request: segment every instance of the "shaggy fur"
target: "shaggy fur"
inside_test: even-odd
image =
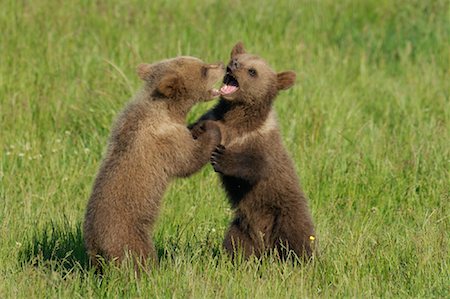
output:
[[[195,103],[206,100],[219,94],[211,88],[224,74],[224,67],[220,64],[206,64],[194,57],[179,57],[152,64],[143,64],[138,67],[138,74],[145,83],[143,89],[119,116],[112,131],[107,151],[95,181],[87,207],[84,225],[85,244],[89,255],[94,264],[98,264],[97,256],[100,256],[109,261],[122,261],[127,254],[131,255],[136,262],[143,263],[149,256],[153,262],[157,262],[157,255],[149,234],[157,217],[162,196],[172,178],[189,176],[201,168],[208,160],[212,151],[220,142],[220,129],[212,122],[208,122],[194,131],[196,140],[185,126],[186,114]]]
[[[238,43],[233,49],[224,80],[225,85],[239,86],[237,90],[229,94],[223,93],[219,102],[214,108],[201,117],[194,127],[206,120],[215,120],[221,128],[222,136],[221,145],[212,153],[211,162],[215,170],[219,173],[224,187],[234,211],[235,216],[225,236],[224,247],[233,256],[238,248],[247,257],[253,254],[259,257],[265,252],[276,250],[284,259],[292,250],[298,256],[308,259],[313,252],[314,228],[305,196],[300,187],[293,163],[283,145],[272,104],[279,90],[289,89],[295,82],[295,73],[290,71],[276,74],[261,58],[246,53],[242,44]],[[225,87],[221,91],[228,91]]]

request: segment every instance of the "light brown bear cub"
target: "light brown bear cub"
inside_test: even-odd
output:
[[[299,257],[308,259],[313,252],[314,228],[305,196],[300,187],[293,163],[283,145],[274,110],[272,106],[278,92],[289,88],[294,84],[296,76],[292,71],[275,73],[266,62],[257,56],[246,53],[242,44],[238,43],[233,49],[221,90],[221,99],[215,107],[200,118],[194,128],[205,120],[215,120],[221,128],[222,138],[221,145],[212,153],[211,162],[215,170],[219,173],[224,187],[235,213],[234,219],[225,237],[224,248],[233,256],[238,248],[247,257],[253,254],[259,257],[266,252],[276,250],[284,260],[292,250]]]
[[[187,113],[194,104],[218,96],[218,91],[213,89],[213,85],[224,76],[224,67],[220,64],[207,64],[196,58],[190,57],[180,57],[153,64],[143,64],[138,67],[139,77],[145,81],[143,89],[118,117],[110,137],[107,151],[95,181],[87,208],[84,225],[84,237],[87,250],[92,262],[98,264],[97,255],[107,260],[120,262],[129,253],[135,261],[144,262],[149,256],[153,262],[157,262],[157,255],[149,234],[157,217],[161,199],[168,184],[172,178],[189,176],[198,170],[207,163],[212,151],[220,143],[220,130],[214,123],[210,122],[196,130],[195,140],[186,126],[185,121]]]

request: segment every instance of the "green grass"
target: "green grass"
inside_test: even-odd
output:
[[[282,297],[450,297],[450,5],[448,1],[355,0],[291,1],[122,1],[21,1],[3,0],[0,6],[0,241],[0,298],[171,297],[277,298]],[[319,239],[320,255],[309,265],[295,266],[279,263],[270,258],[232,263],[220,246],[232,213],[218,180],[209,165],[192,178],[176,181],[168,190],[154,235],[161,261],[160,266],[138,280],[128,271],[108,268],[102,278],[89,269],[82,242],[81,224],[93,179],[99,166],[113,118],[141,85],[135,73],[135,65],[178,55],[194,55],[207,61],[228,60],[230,49],[239,40],[244,41],[248,51],[259,54],[279,71],[293,69],[299,74],[296,87],[280,95],[275,104],[286,145],[293,157],[305,191],[309,197]],[[212,103],[195,107],[188,119],[193,120],[210,107]]]

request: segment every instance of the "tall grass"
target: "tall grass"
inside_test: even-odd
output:
[[[194,297],[449,297],[450,177],[450,6],[448,1],[374,1],[293,1],[199,1],[19,1],[3,0],[0,12],[0,203],[0,297]],[[178,55],[193,55],[208,61],[227,61],[231,47],[239,40],[244,41],[248,51],[262,56],[278,71],[293,69],[299,76],[295,88],[280,95],[275,104],[286,145],[294,159],[317,226],[320,254],[311,264],[299,266],[279,263],[272,259],[231,262],[220,246],[231,215],[225,196],[210,166],[188,179],[176,181],[167,192],[154,237],[161,261],[160,266],[138,280],[130,272],[109,268],[101,278],[88,267],[80,229],[89,192],[104,150],[112,121],[117,113],[141,85],[134,71],[136,65]],[[188,118],[193,120],[210,107],[211,103],[196,106]]]

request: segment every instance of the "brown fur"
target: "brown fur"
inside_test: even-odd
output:
[[[145,81],[144,88],[119,116],[112,131],[107,151],[95,181],[87,208],[84,226],[85,244],[90,257],[94,264],[98,264],[97,256],[101,256],[108,261],[116,260],[120,263],[128,253],[141,264],[149,257],[157,263],[157,255],[149,234],[157,217],[162,196],[171,178],[188,176],[200,169],[207,161],[212,151],[220,141],[220,130],[213,122],[207,123],[196,131],[195,140],[185,125],[186,114],[195,103],[213,98],[212,85],[223,77],[224,71],[222,64],[208,65],[193,57],[179,57],[153,64],[143,64],[138,67],[138,75]]]
[[[300,187],[293,163],[283,145],[272,104],[279,90],[289,89],[295,83],[295,73],[291,71],[276,74],[261,58],[246,53],[242,44],[238,43],[233,49],[224,82],[228,74],[233,75],[238,82],[239,88],[236,92],[222,96],[217,106],[201,117],[195,126],[206,120],[216,120],[221,127],[222,137],[221,145],[212,153],[211,162],[214,168],[220,175],[224,187],[235,213],[234,219],[225,237],[224,248],[232,255],[240,248],[246,257],[252,254],[259,256],[266,252],[276,250],[284,259],[292,250],[298,257],[309,258],[313,251],[314,229],[306,198]]]

